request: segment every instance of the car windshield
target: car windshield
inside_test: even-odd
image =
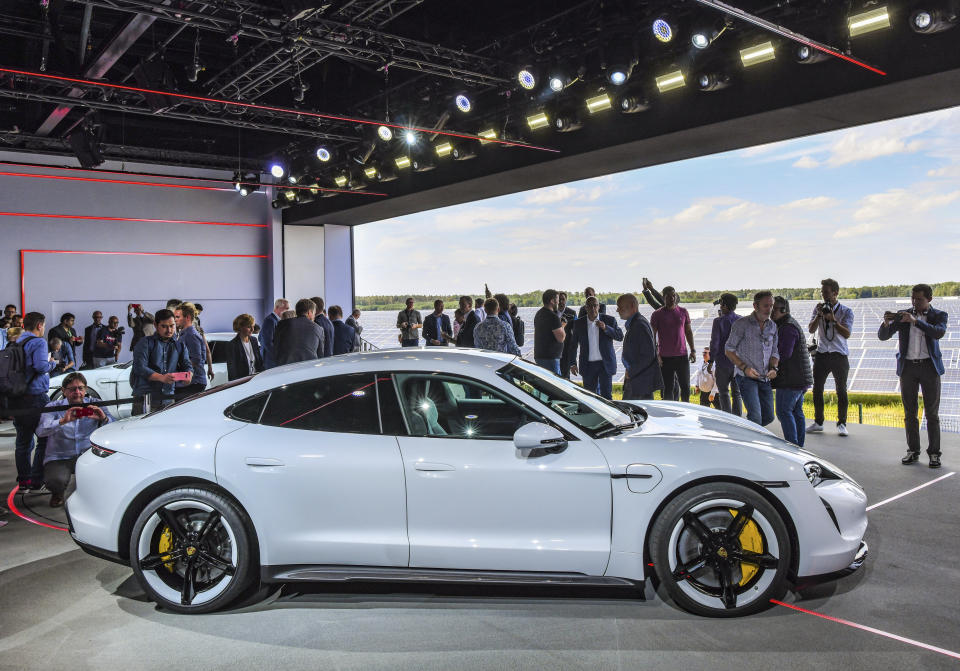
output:
[[[498,371],[498,375],[539,401],[543,403],[595,437],[606,435],[635,424],[635,418],[625,409],[612,402],[590,393],[570,381],[558,377],[535,365],[521,359],[517,359]]]

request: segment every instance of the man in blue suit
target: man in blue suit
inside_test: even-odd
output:
[[[434,312],[424,318],[422,334],[426,341],[426,346],[441,346],[446,347],[448,343],[453,341],[453,335],[451,323],[448,315],[443,314],[444,308],[444,302],[438,298],[434,303]]]
[[[617,299],[616,310],[625,323],[626,332],[621,355],[625,370],[623,393],[623,400],[652,400],[654,391],[665,387],[658,360],[653,331],[648,321],[639,311],[639,303],[635,294],[623,294]]]
[[[276,354],[274,346],[274,339],[276,328],[280,320],[280,316],[286,311],[290,309],[289,302],[286,298],[279,298],[275,300],[273,312],[267,315],[262,324],[259,338],[264,369],[276,366]]]
[[[582,375],[584,388],[612,400],[612,376],[618,369],[613,344],[613,340],[622,341],[624,336],[614,317],[599,314],[599,302],[595,296],[589,296],[585,303],[585,316],[574,321],[572,328],[572,341],[570,351],[570,359],[579,362],[571,366],[571,373]],[[577,360],[577,347],[581,350]]]
[[[333,346],[332,351],[333,355],[345,354],[352,352],[355,344],[355,329],[345,323],[342,318],[343,316],[341,306],[334,305],[329,308],[328,313],[329,317],[332,322],[333,332]]]
[[[941,386],[940,376],[945,374],[939,342],[946,332],[948,313],[931,308],[932,288],[926,284],[918,284],[912,288],[912,309],[898,312],[886,312],[877,337],[884,342],[897,333],[899,337],[899,351],[897,355],[897,371],[901,384],[901,394],[905,415],[905,426],[908,450],[900,462],[907,466],[919,460],[920,449],[917,390],[922,390],[925,418],[927,422],[929,468],[941,468],[939,405]]]
[[[334,335],[334,330],[332,322],[326,313],[324,299],[321,297],[314,297],[311,299],[316,304],[317,308],[314,322],[323,329],[325,336],[325,347],[323,356],[328,357],[333,355]]]

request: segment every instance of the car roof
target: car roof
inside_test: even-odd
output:
[[[269,369],[255,376],[250,382],[258,388],[273,388],[279,384],[290,383],[322,376],[372,371],[395,371],[469,373],[477,374],[495,371],[517,358],[513,355],[490,351],[464,348],[421,347],[417,348],[394,348],[347,354],[315,360],[300,362]]]

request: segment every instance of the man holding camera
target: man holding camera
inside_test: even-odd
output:
[[[110,316],[107,326],[101,327],[94,335],[94,345],[92,353],[92,359],[93,367],[97,368],[116,363],[122,344],[122,339],[125,329],[119,326],[119,319],[115,316]]]
[[[847,411],[848,407],[847,382],[849,371],[849,350],[847,340],[850,336],[854,321],[853,310],[838,303],[839,285],[835,280],[827,278],[821,281],[821,294],[824,301],[816,306],[808,327],[809,333],[817,333],[817,347],[814,359],[813,376],[814,380],[813,393],[815,415],[814,423],[807,427],[807,433],[823,432],[824,419],[824,387],[827,376],[832,374],[834,378],[838,404],[837,432],[841,436],[847,436]]]
[[[912,310],[897,312],[886,312],[878,332],[878,338],[883,341],[889,340],[896,332],[899,337],[899,350],[897,356],[897,373],[900,378],[902,399],[905,415],[905,426],[908,450],[900,462],[906,466],[919,460],[920,446],[917,390],[923,391],[924,415],[927,423],[929,468],[941,468],[939,408],[941,385],[940,377],[945,373],[939,341],[945,335],[948,319],[947,313],[931,307],[932,289],[928,284],[918,284],[912,288]]]
[[[110,414],[100,407],[86,404],[93,403],[97,400],[86,395],[86,379],[81,373],[75,372],[65,376],[61,387],[64,398],[48,403],[47,408],[63,406],[63,410],[56,412],[44,412],[35,433],[47,440],[43,469],[44,483],[51,492],[50,507],[57,508],[63,505],[66,491],[74,473],[77,459],[81,454],[91,447],[90,436],[98,427],[115,420]]]
[[[408,297],[405,302],[405,309],[398,312],[396,327],[400,330],[400,342],[402,347],[415,347],[419,346],[420,331],[423,327],[423,320],[419,311],[414,308],[414,298]]]
[[[156,333],[141,339],[134,349],[130,380],[134,399],[132,415],[142,415],[162,404],[172,402],[175,388],[188,386],[192,379],[192,365],[183,342],[175,339],[176,325],[174,313],[168,309],[161,309],[154,316]]]

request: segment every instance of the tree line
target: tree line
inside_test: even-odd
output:
[[[404,310],[406,297],[413,297],[416,309],[432,311],[434,299],[440,298],[451,312],[458,305],[459,295],[428,295],[403,294],[395,295],[356,296],[356,307],[363,311]],[[909,297],[912,285],[876,285],[856,287],[841,287],[840,299],[881,298],[898,298]],[[721,293],[727,292],[732,293],[740,299],[750,301],[759,288],[733,290],[679,291],[680,301],[687,303],[710,303],[718,298]],[[820,286],[810,288],[783,288],[773,289],[774,294],[783,296],[790,300],[820,300]],[[519,307],[540,307],[543,289],[519,294],[508,294],[511,301]],[[935,296],[960,296],[960,282],[950,281],[932,285]],[[602,303],[615,304],[617,297],[625,292],[598,292],[597,296]],[[568,303],[581,306],[585,300],[582,291],[568,291]],[[633,290],[635,294],[644,302],[641,291]],[[483,291],[473,295],[474,299],[485,296]]]

